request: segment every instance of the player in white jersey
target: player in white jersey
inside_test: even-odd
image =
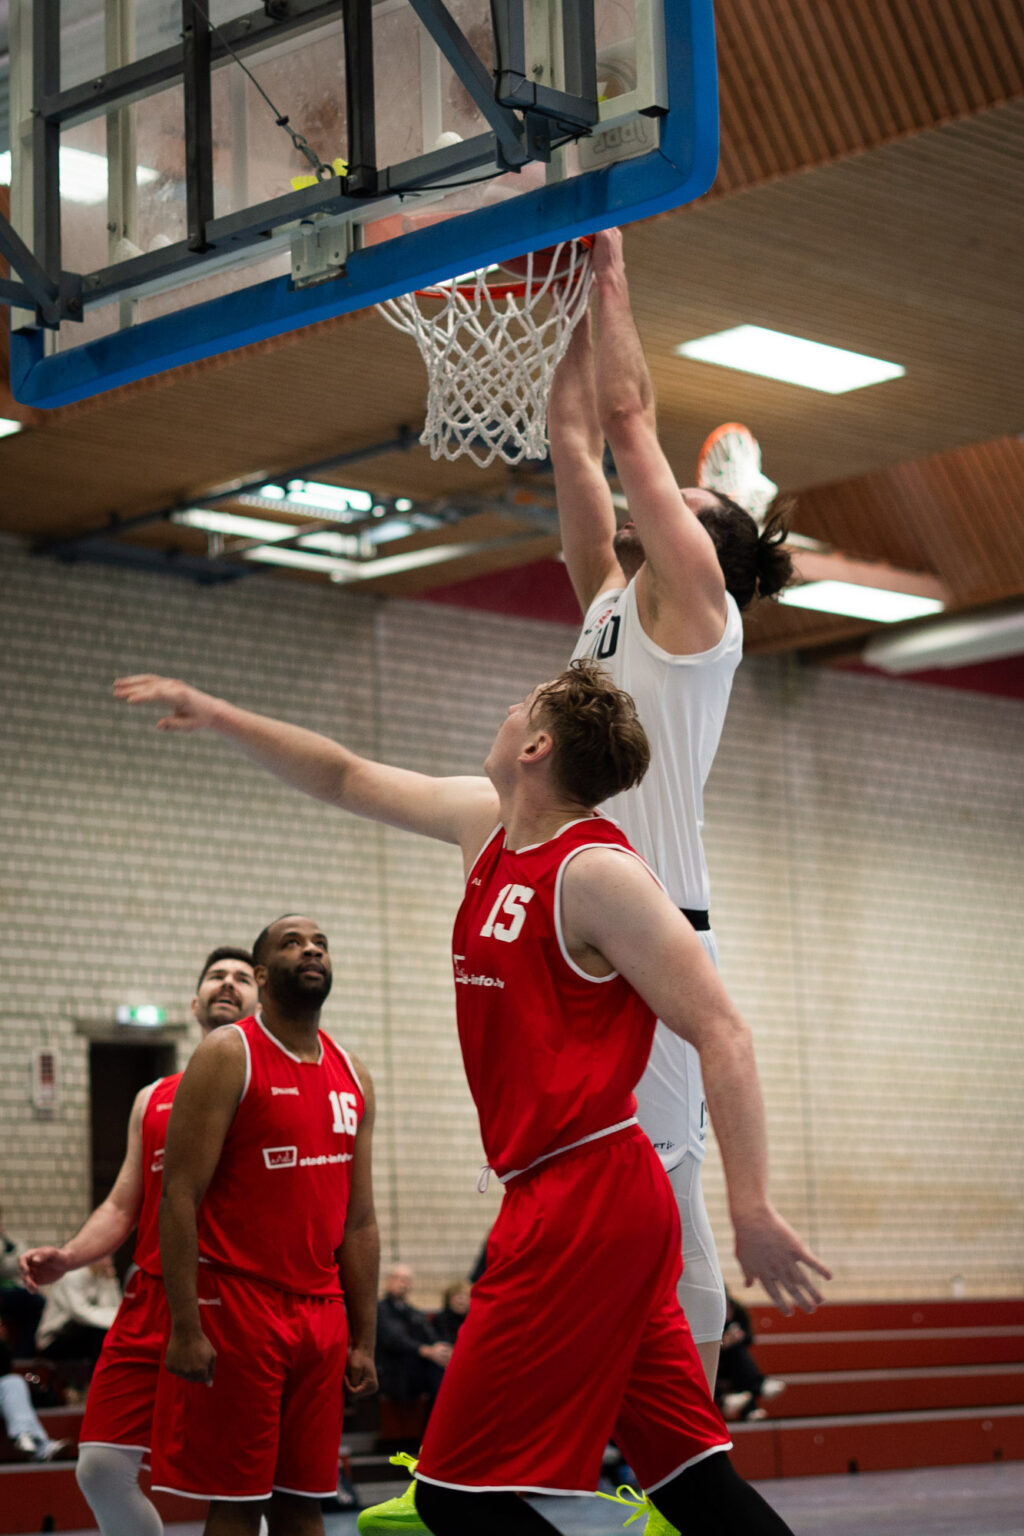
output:
[[[619,821],[634,847],[647,858],[717,964],[717,946],[709,922],[709,881],[702,843],[703,789],[718,746],[736,668],[742,658],[742,607],[783,587],[792,571],[780,517],[770,517],[763,531],[742,507],[713,491],[679,487],[658,440],[653,387],[629,304],[620,231],[610,230],[594,238],[598,336],[593,342],[588,317],[578,326],[550,393],[548,425],[565,559],[585,620],[573,657],[594,656],[635,700],[652,748],[651,768],[640,786],[608,801],[604,809]],[[659,1024],[649,1064],[637,1090],[639,1118],[669,1173],[682,1216],[684,1266],[679,1295],[712,1387],[725,1320],[724,1287],[700,1186],[707,1120],[699,1062],[693,1049]],[[617,532],[614,503],[603,468],[605,441],[610,445],[631,518]]]

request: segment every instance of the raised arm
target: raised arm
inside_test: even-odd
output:
[[[497,796],[486,777],[436,778],[374,762],[315,732],[235,707],[182,682],[148,673],[115,680],[114,696],[132,705],[153,704],[169,712],[157,721],[157,730],[187,732],[210,729],[232,742],[255,763],[306,794],[357,815],[461,846],[467,858],[472,859],[497,821]]]
[[[658,439],[653,385],[631,309],[619,230],[609,230],[595,236],[594,257],[598,336],[595,360],[599,424],[610,446],[645,559],[636,581],[644,625],[655,641],[674,654],[688,654],[713,647],[721,637],[726,619],[725,583],[712,540],[686,502]]]
[[[563,922],[567,943],[581,967],[594,975],[610,967],[623,975],[669,1028],[692,1044],[699,1052],[709,1112],[721,1153],[736,1244],[736,1256],[748,1285],[758,1279],[774,1302],[788,1315],[793,1304],[809,1312],[823,1300],[808,1271],[831,1279],[830,1273],[771,1206],[768,1194],[768,1161],[765,1116],[750,1032],[733,1005],[693,929],[638,859],[602,848],[581,853],[569,864],[563,886]]]
[[[176,1091],[167,1131],[159,1218],[161,1264],[172,1325],[164,1359],[167,1370],[190,1381],[212,1381],[216,1356],[202,1330],[197,1290],[198,1244],[197,1210],[215,1170],[244,1087],[246,1067],[245,1045],[236,1030],[228,1028],[215,1031],[197,1048]]]
[[[24,1284],[31,1290],[52,1283],[71,1270],[85,1266],[114,1253],[136,1225],[142,1201],[143,1187],[141,1124],[146,1101],[151,1090],[147,1086],[136,1096],[129,1120],[126,1154],[112,1189],[104,1200],[91,1214],[76,1235],[61,1247],[40,1247],[28,1250],[20,1256],[19,1265]]]
[[[616,520],[611,493],[603,468],[604,438],[598,415],[590,318],[588,313],[575,328],[566,355],[556,369],[549,397],[547,419],[550,454],[554,472],[562,547],[567,569],[583,614],[601,592],[625,585],[625,578],[613,548]]]
[[[377,1299],[380,1243],[372,1189],[371,1145],[375,1113],[375,1090],[369,1074],[361,1062],[353,1060],[365,1100],[365,1108],[355,1140],[350,1191],[343,1240],[337,1254],[341,1283],[344,1291],[349,1327],[349,1354],[345,1382],[348,1391],[352,1397],[367,1395],[377,1390],[377,1379],[374,1361],[377,1317]]]

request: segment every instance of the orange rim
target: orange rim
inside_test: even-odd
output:
[[[482,285],[492,299],[500,300],[510,296],[519,298],[526,296],[528,292],[558,285],[563,286],[569,279],[571,272],[530,282],[525,279],[490,283],[485,280]],[[430,298],[444,298],[450,289],[446,283],[443,287],[438,285],[416,291],[417,297]],[[477,281],[471,283],[454,284],[454,291],[468,298],[477,292]],[[592,249],[595,237],[591,235],[576,237],[577,243],[588,251]],[[710,445],[710,438],[704,449]],[[719,428],[719,432],[727,429]]]
[[[757,444],[753,434],[745,424],[734,422],[728,422],[717,427],[706,439],[698,455],[697,464],[697,472],[698,480],[708,458],[721,439],[728,434],[738,434],[752,447],[756,449]]]

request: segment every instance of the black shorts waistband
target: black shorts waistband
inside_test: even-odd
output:
[[[696,931],[710,931],[711,927],[708,910],[703,910],[678,908],[688,920]]]

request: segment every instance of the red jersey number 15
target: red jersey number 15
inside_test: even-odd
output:
[[[533,889],[516,884],[508,884],[503,887],[497,898],[485,923],[480,931],[482,937],[498,939],[510,943],[517,939],[523,927],[526,917],[526,905],[534,895]],[[510,920],[505,922],[498,920],[503,916]]]

